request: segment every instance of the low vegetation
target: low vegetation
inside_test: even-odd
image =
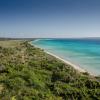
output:
[[[0,41],[0,100],[100,100],[100,79],[99,77],[95,78],[96,77],[91,76],[87,73],[80,73],[75,70],[70,66],[65,64],[57,59],[47,54],[42,50],[33,46],[32,46],[26,41],[14,41],[10,40],[12,41]]]

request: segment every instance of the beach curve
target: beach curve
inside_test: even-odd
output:
[[[50,55],[58,59],[68,65],[72,66],[72,67],[80,72],[88,72],[84,69],[83,69],[77,65],[76,65],[71,62],[60,57],[50,52],[44,50],[44,52],[45,52]]]
[[[88,72],[86,70],[82,68],[77,65],[76,65],[71,62],[60,57],[52,53],[45,50],[46,49],[40,48],[44,50],[44,52],[58,59],[64,63],[71,66],[72,67],[76,70],[83,73]],[[30,41],[29,44],[31,44],[31,45],[36,47],[39,48],[41,47],[36,46],[36,45],[31,43]],[[90,74],[90,73],[89,72],[89,74]],[[92,75],[92,74],[91,73],[91,75]]]

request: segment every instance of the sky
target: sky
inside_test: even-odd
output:
[[[56,38],[59,37],[57,38],[80,37],[100,37],[100,0],[0,0],[0,37],[6,37],[23,38],[21,37],[28,38],[52,38],[52,37]]]

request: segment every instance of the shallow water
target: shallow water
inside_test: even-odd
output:
[[[45,50],[57,55],[58,56],[66,60],[68,60],[84,69],[91,73],[96,75],[100,75],[100,39],[39,39],[35,41],[32,41],[33,44],[39,47],[44,49]]]

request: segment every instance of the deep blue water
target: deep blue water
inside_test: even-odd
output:
[[[68,60],[84,69],[91,73],[96,75],[100,75],[100,39],[39,39],[31,42],[33,43],[33,44],[39,47],[44,49],[45,50],[55,54],[60,57],[61,57],[66,60]]]

